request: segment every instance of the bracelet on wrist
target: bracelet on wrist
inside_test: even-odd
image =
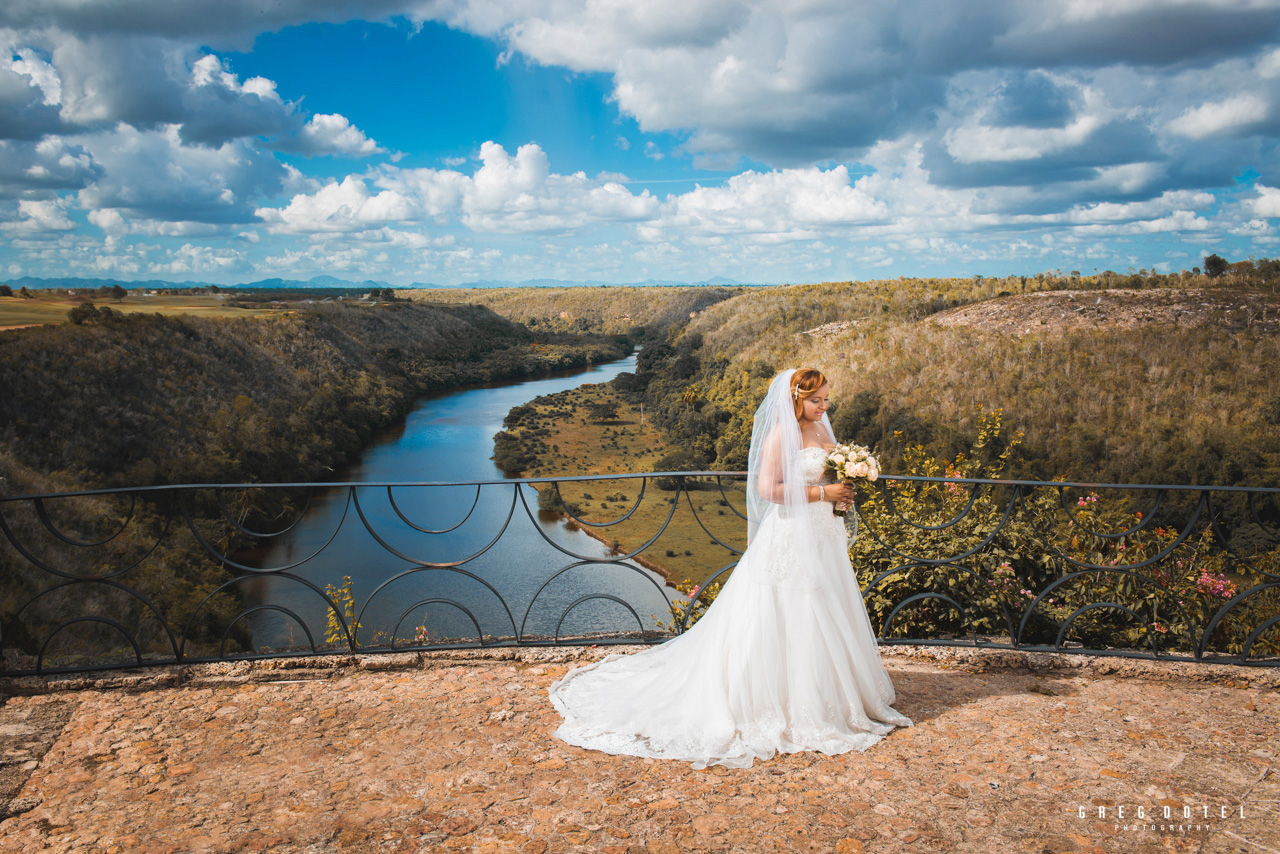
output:
[[[825,489],[824,485],[819,484],[819,501],[825,501]]]

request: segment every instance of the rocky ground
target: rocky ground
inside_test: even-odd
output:
[[[1250,329],[1272,335],[1280,331],[1280,295],[1257,292],[1240,293],[1229,289],[1194,289],[1156,288],[1041,292],[999,298],[944,311],[930,317],[930,321],[945,326],[971,326],[1021,335],[1033,332],[1109,327],[1132,328],[1142,325],[1177,327],[1218,327],[1236,330]]]
[[[493,651],[478,658],[409,655],[178,668],[56,682],[28,679],[1,682],[0,743],[11,776],[0,840],[4,852],[373,851],[590,852],[665,854],[682,851],[967,852],[1263,852],[1276,850],[1280,792],[1276,771],[1280,671],[999,652],[891,648],[885,658],[899,692],[898,708],[916,721],[864,753],[831,757],[809,753],[778,757],[747,770],[691,770],[687,765],[587,752],[552,738],[558,721],[545,689],[569,667],[604,650]]]

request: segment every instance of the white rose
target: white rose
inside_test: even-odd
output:
[[[831,458],[833,462],[837,465],[842,465],[846,459],[844,455],[839,453],[835,453]]]
[[[857,476],[855,472],[856,468],[856,463],[850,461],[845,464],[843,469],[845,478],[846,477],[852,478]]]
[[[867,477],[870,472],[870,467],[864,462],[860,462],[856,464],[853,476],[856,477]]]

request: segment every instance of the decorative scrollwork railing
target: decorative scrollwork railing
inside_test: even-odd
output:
[[[683,631],[704,610],[745,549],[742,472],[680,472],[459,483],[189,485],[0,497],[0,655],[2,676],[249,658],[522,645],[654,643]],[[859,486],[851,554],[874,627],[882,643],[941,644],[1280,666],[1280,489],[1108,484],[885,476]]]

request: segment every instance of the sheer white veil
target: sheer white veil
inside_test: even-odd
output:
[[[767,395],[755,413],[748,463],[747,503],[748,519],[748,542],[753,540],[760,527],[771,514],[779,513],[798,522],[792,533],[797,538],[796,549],[812,548],[812,532],[807,512],[802,512],[809,503],[802,459],[803,440],[795,413],[791,385],[794,369],[788,369],[777,375],[771,382]],[[835,442],[829,421],[825,415],[820,423],[826,434],[825,443]]]

